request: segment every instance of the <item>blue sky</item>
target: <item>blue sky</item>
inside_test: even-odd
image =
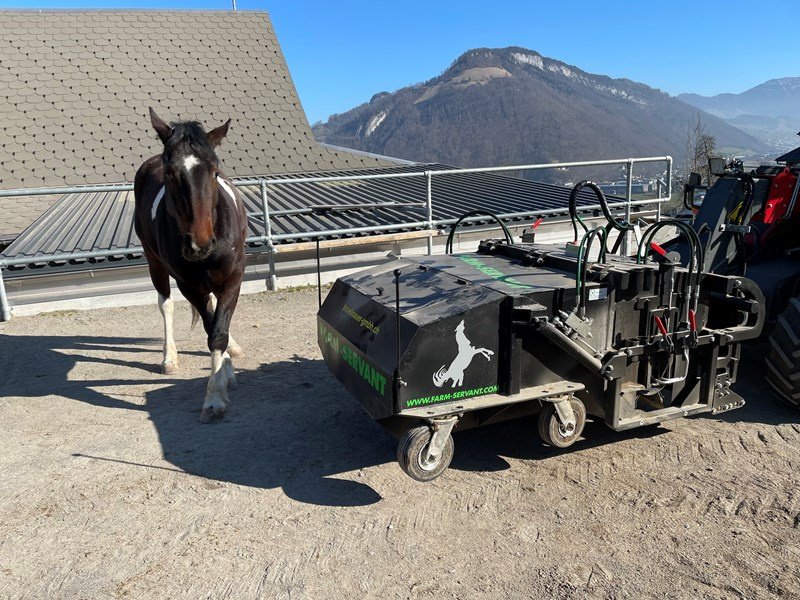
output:
[[[707,95],[725,92],[740,92],[774,77],[800,76],[796,58],[800,53],[800,39],[793,24],[796,0],[772,0],[766,9],[754,1],[728,0],[723,2],[630,0],[547,2],[534,1],[386,1],[238,0],[239,9],[269,11],[305,110],[311,123],[365,102],[377,91],[390,91],[437,75],[465,50],[476,47],[522,46],[595,73],[632,79],[674,94],[690,91]],[[231,8],[228,0],[129,0],[125,2],[22,0],[11,2],[0,0],[0,8]]]

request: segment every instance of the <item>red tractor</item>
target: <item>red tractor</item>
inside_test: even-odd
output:
[[[719,178],[711,187],[700,185],[699,175],[693,173],[684,191],[684,205],[695,212],[693,226],[706,250],[704,270],[720,274],[745,276],[759,285],[766,298],[767,317],[763,336],[770,345],[766,360],[768,383],[781,399],[796,407],[800,407],[800,251],[800,176],[800,147],[776,159],[775,164],[745,170],[739,162],[726,163],[724,159],[710,159],[710,172]],[[689,254],[682,242],[675,240],[665,246],[684,255]]]

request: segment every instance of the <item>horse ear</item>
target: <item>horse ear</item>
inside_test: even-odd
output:
[[[228,119],[224,124],[208,132],[207,136],[212,147],[217,147],[225,137],[228,131],[229,126],[231,122],[231,119]]]
[[[166,144],[167,140],[172,136],[172,128],[168,124],[158,117],[153,108],[150,106],[149,111],[151,123],[162,142]]]

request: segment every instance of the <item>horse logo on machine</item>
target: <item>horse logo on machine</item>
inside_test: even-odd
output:
[[[475,355],[480,354],[490,361],[494,352],[485,348],[475,348],[464,333],[465,327],[463,319],[455,329],[455,337],[458,348],[458,354],[448,367],[444,365],[437,371],[433,375],[433,382],[435,386],[442,387],[447,380],[451,380],[453,388],[463,385],[465,371],[470,365]]]

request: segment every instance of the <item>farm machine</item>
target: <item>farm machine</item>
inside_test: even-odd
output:
[[[400,438],[397,462],[415,481],[432,481],[448,467],[454,453],[453,431],[538,413],[538,434],[548,446],[567,448],[580,438],[587,418],[598,419],[617,431],[658,424],[671,419],[719,413],[741,407],[745,402],[731,387],[737,376],[742,342],[769,335],[768,381],[784,401],[800,402],[800,301],[796,298],[800,269],[800,243],[796,234],[799,161],[784,163],[747,172],[733,164],[715,163],[716,184],[705,189],[694,179],[684,190],[687,204],[701,192],[705,197],[692,223],[663,219],[644,230],[634,256],[616,256],[609,248],[635,228],[612,214],[600,188],[590,181],[578,183],[569,198],[574,240],[566,245],[538,244],[532,227],[516,242],[500,219],[486,212],[503,229],[503,238],[482,240],[476,252],[451,254],[458,222],[451,228],[445,256],[402,257],[336,281],[318,311],[318,343],[329,369],[374,419]],[[608,225],[589,229],[576,209],[577,198],[594,193]]]

